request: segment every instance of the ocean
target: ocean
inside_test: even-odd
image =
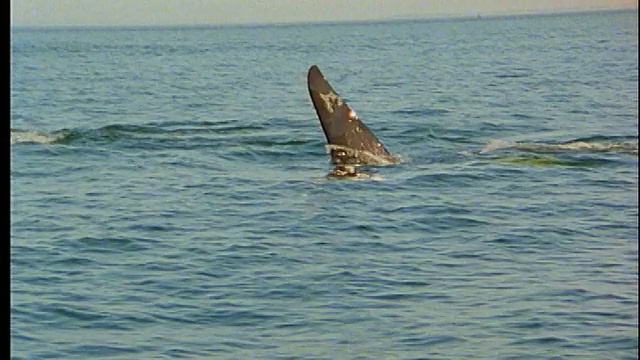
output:
[[[621,11],[436,20],[155,28],[11,28],[10,187],[10,343],[11,359],[545,359],[638,359],[638,11]],[[325,139],[307,90],[306,72],[313,64],[400,163],[366,168],[365,178],[331,178]]]

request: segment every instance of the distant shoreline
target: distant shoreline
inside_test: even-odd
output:
[[[47,30],[106,30],[110,29],[127,30],[151,30],[174,29],[186,29],[245,28],[276,27],[302,26],[345,25],[367,25],[379,23],[416,22],[463,21],[481,21],[495,19],[504,19],[518,17],[557,16],[569,16],[598,13],[638,12],[638,7],[630,7],[629,8],[607,9],[609,8],[569,10],[524,12],[504,13],[477,13],[466,15],[449,15],[445,14],[428,17],[398,17],[362,20],[324,21],[304,21],[282,22],[247,23],[196,24],[118,25],[56,25],[40,26],[10,25],[10,31]]]

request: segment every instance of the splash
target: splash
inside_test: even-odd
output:
[[[393,157],[378,155],[372,153],[367,151],[361,150],[357,150],[343,146],[337,145],[329,144],[324,146],[328,153],[334,152],[338,152],[342,153],[341,157],[352,159],[356,159],[355,163],[365,164],[382,165],[390,165],[394,164],[398,162],[397,158]]]
[[[63,131],[49,132],[29,130],[11,130],[10,136],[10,140],[11,144],[29,143],[40,144],[50,144],[58,142],[68,137],[71,134]]]
[[[518,143],[500,140],[490,140],[483,148],[478,151],[478,153],[486,153],[504,149],[508,149],[513,147],[513,146],[517,144]]]
[[[490,140],[478,153],[482,154],[500,150],[511,149],[536,152],[555,151],[575,151],[598,152],[614,152],[625,153],[634,155],[638,155],[638,141],[591,141],[575,140],[562,143],[552,143],[514,142],[499,140]]]
[[[582,151],[605,152],[617,152],[633,154],[638,155],[638,143],[629,142],[613,143],[609,142],[599,143],[592,143],[581,141],[576,141],[556,145],[555,148],[559,150],[573,150]]]

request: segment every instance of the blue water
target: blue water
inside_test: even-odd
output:
[[[637,359],[638,353],[638,11],[431,21],[182,28],[108,29],[13,29],[11,38],[11,358],[112,359],[205,358],[242,359]],[[367,176],[356,180],[326,178],[330,166],[321,129],[306,89],[306,70],[316,63],[335,89],[401,163],[367,169]]]

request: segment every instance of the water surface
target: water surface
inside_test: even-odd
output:
[[[638,11],[560,15],[506,17],[466,20],[196,28],[94,29],[12,29],[11,38],[11,358],[165,358],[446,359],[465,358],[502,359],[636,359],[638,355]],[[331,166],[324,148],[324,138],[306,89],[306,70],[316,63],[332,85],[401,163],[369,169],[369,179],[338,180],[325,177]]]

